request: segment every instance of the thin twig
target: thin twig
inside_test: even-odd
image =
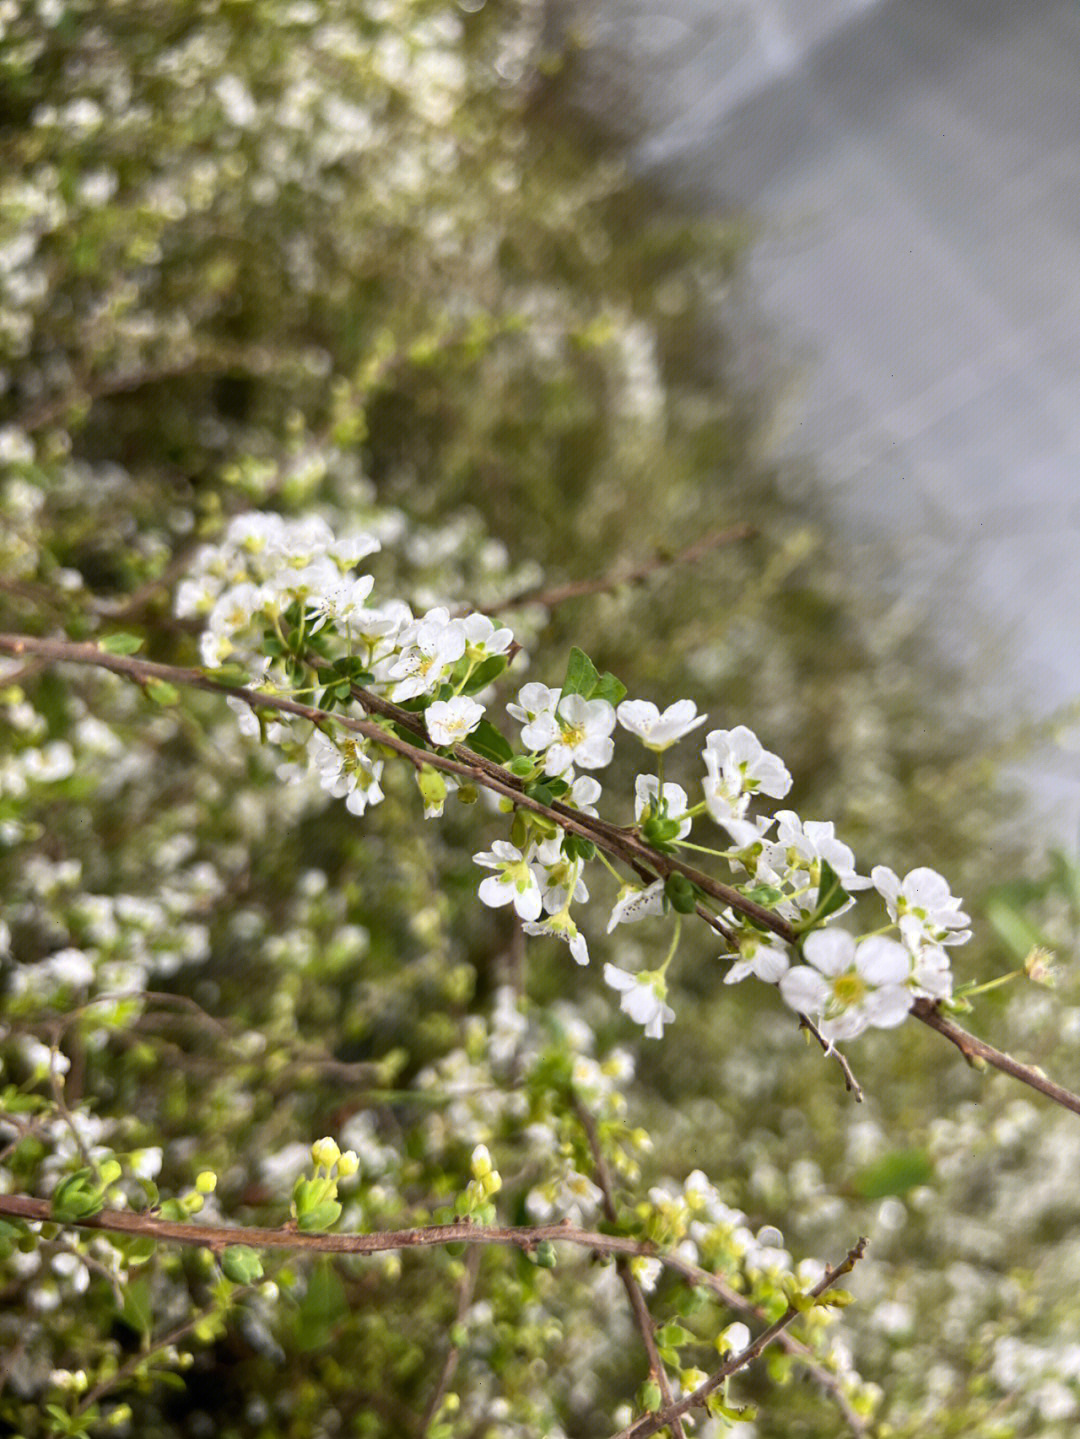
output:
[[[622,585],[640,584],[660,570],[693,563],[714,549],[754,537],[758,533],[752,525],[743,522],[699,539],[675,555],[659,551],[652,559],[626,572],[613,572],[598,578],[574,581],[552,588],[536,586],[520,592],[492,608],[497,612],[533,604],[552,609],[568,600],[611,591]]]
[[[616,1269],[624,1288],[647,1354],[651,1374],[658,1384],[664,1406],[669,1407],[675,1403],[668,1375],[657,1345],[652,1317],[631,1266],[631,1261],[625,1256],[617,1256]],[[610,1223],[617,1224],[618,1216],[610,1173],[593,1115],[575,1094],[572,1101],[573,1110],[583,1129],[591,1154],[596,1181],[601,1193],[604,1213]],[[676,1416],[671,1423],[675,1439],[685,1439],[685,1430],[680,1417]]]
[[[453,1339],[453,1330],[451,1330],[451,1341],[438,1379],[425,1409],[419,1430],[420,1439],[424,1439],[437,1415],[460,1362],[461,1348]],[[478,1275],[482,1250],[478,1246],[469,1252],[465,1262],[465,1270],[460,1283],[455,1320],[455,1327],[463,1324],[472,1302]]]
[[[697,1407],[704,1407],[707,1400],[730,1376],[750,1363],[792,1323],[799,1317],[799,1310],[790,1305],[787,1310],[746,1348],[726,1361],[696,1389],[675,1404],[643,1417],[617,1434],[611,1439],[646,1439],[671,1423],[678,1417]],[[809,1293],[808,1297],[815,1298],[824,1293],[842,1277],[851,1271],[865,1253],[867,1240],[861,1237],[837,1268],[828,1270],[825,1276]]]
[[[292,1227],[270,1228],[189,1223],[167,1220],[155,1214],[120,1210],[103,1210],[94,1215],[62,1222],[65,1226],[108,1233],[120,1233],[219,1250],[238,1243],[256,1248],[335,1254],[368,1255],[397,1250],[431,1248],[453,1243],[513,1247],[529,1253],[544,1241],[569,1244],[603,1255],[655,1258],[666,1267],[703,1283],[707,1278],[703,1270],[676,1255],[665,1253],[646,1241],[584,1230],[568,1223],[527,1226],[481,1226],[465,1220],[401,1230],[354,1234],[301,1232]],[[0,1214],[33,1222],[55,1222],[49,1200],[0,1194]]]
[[[374,721],[330,713],[281,696],[217,682],[201,669],[172,666],[103,652],[93,644],[0,633],[0,654],[40,656],[50,662],[87,665],[111,671],[144,687],[151,678],[239,699],[254,709],[267,709],[293,715],[320,727],[336,725],[359,734],[403,756],[415,766],[428,765],[487,788],[527,810],[546,816],[566,832],[590,841],[649,881],[680,873],[710,897],[740,913],[793,946],[799,938],[791,923],[679,858],[653,850],[631,829],[624,829],[561,804],[545,805],[525,793],[523,781],[496,763],[459,744],[450,757],[412,744]],[[1036,1068],[1022,1064],[980,1040],[940,1014],[933,1001],[919,999],[912,1009],[916,1017],[954,1043],[969,1060],[982,1060],[1035,1089],[1071,1111],[1080,1114],[1080,1096],[1050,1081]],[[367,711],[387,716],[420,737],[418,717],[366,691],[353,691]]]
[[[846,1057],[829,1041],[823,1036],[815,1023],[807,1015],[800,1012],[798,1016],[800,1029],[807,1031],[818,1043],[826,1056],[836,1059],[844,1076],[846,1090],[854,1096],[856,1102],[862,1103],[864,1099],[863,1090],[857,1081]]]

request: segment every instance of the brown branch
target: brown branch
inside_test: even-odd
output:
[[[836,1059],[843,1073],[847,1092],[852,1093],[856,1102],[861,1103],[864,1098],[863,1090],[857,1081],[847,1059],[830,1041],[826,1040],[815,1023],[807,1015],[800,1012],[798,1016],[799,1028],[809,1033],[820,1045],[825,1055]]]
[[[926,999],[917,999],[912,1011],[916,1018],[942,1035],[957,1047],[968,1063],[976,1067],[991,1066],[1042,1093],[1061,1106],[1080,1115],[1080,1096],[1047,1078],[1039,1068],[1024,1064],[973,1035],[943,1015],[933,1001]]]
[[[633,1273],[630,1260],[624,1254],[616,1257],[616,1269],[624,1288],[647,1354],[651,1374],[659,1386],[663,1405],[670,1408],[675,1402],[668,1375],[657,1345],[652,1317],[640,1287]],[[593,1116],[575,1094],[572,1101],[573,1109],[585,1134],[592,1158],[595,1177],[601,1193],[604,1212],[609,1222],[617,1224],[618,1216],[610,1173]],[[674,1439],[686,1439],[685,1430],[680,1417],[676,1415],[672,1422]]]
[[[150,678],[239,699],[254,709],[266,709],[297,716],[317,726],[335,725],[359,734],[403,756],[417,768],[425,764],[487,788],[521,807],[549,818],[566,832],[590,841],[649,881],[679,872],[711,898],[735,910],[794,946],[799,936],[789,922],[679,858],[655,851],[631,829],[623,829],[558,803],[547,807],[524,793],[524,782],[496,763],[459,744],[450,756],[413,745],[374,721],[333,714],[280,696],[216,682],[203,669],[179,667],[102,652],[95,644],[0,633],[0,654],[40,657],[51,663],[75,663],[104,669],[144,686]],[[983,1061],[1035,1089],[1071,1111],[1080,1114],[1080,1097],[1047,1079],[1038,1069],[1022,1064],[980,1040],[940,1014],[932,1001],[919,999],[912,1009],[916,1017],[956,1045],[969,1061]],[[353,690],[366,711],[386,716],[420,737],[423,733],[418,717],[365,690]],[[843,1060],[846,1078],[851,1073]]]
[[[459,1364],[461,1352],[459,1345],[455,1342],[451,1330],[451,1340],[441,1372],[425,1409],[419,1430],[420,1439],[424,1439],[436,1417]],[[455,1325],[463,1324],[473,1298],[478,1275],[482,1250],[476,1246],[470,1252],[465,1262],[465,1269],[459,1288]]]
[[[791,1306],[746,1348],[726,1361],[696,1389],[675,1404],[643,1417],[617,1434],[611,1439],[646,1439],[695,1407],[704,1407],[709,1396],[722,1386],[725,1380],[757,1358],[769,1344],[778,1338],[787,1327],[799,1317],[799,1310]],[[815,1298],[826,1292],[842,1277],[851,1271],[864,1254],[867,1240],[861,1237],[837,1268],[828,1270],[822,1280],[808,1292],[808,1297]]]
[[[362,1234],[306,1233],[289,1227],[273,1228],[188,1223],[167,1220],[156,1215],[123,1210],[103,1210],[89,1217],[62,1221],[64,1226],[110,1233],[119,1233],[220,1250],[237,1243],[256,1248],[335,1254],[368,1255],[396,1250],[430,1248],[452,1243],[508,1246],[529,1252],[545,1241],[566,1243],[603,1255],[654,1258],[675,1271],[696,1279],[707,1278],[704,1271],[677,1256],[659,1251],[649,1242],[584,1230],[567,1223],[526,1226],[481,1226],[465,1220],[401,1230]],[[0,1214],[33,1222],[62,1222],[53,1219],[50,1201],[18,1195],[0,1195]]]
[[[659,551],[653,559],[625,572],[615,572],[595,579],[573,581],[553,588],[531,587],[492,607],[496,612],[535,604],[551,609],[568,600],[611,591],[622,585],[639,585],[660,570],[693,563],[716,548],[755,537],[758,531],[744,522],[699,539],[675,555]]]

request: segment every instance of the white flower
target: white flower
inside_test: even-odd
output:
[[[516,912],[523,921],[537,921],[542,913],[542,894],[533,870],[516,847],[507,841],[495,841],[491,851],[473,855],[474,862],[484,867],[497,870],[498,874],[482,881],[478,891],[481,902],[490,907],[500,907],[512,902]]]
[[[333,584],[322,594],[313,596],[308,603],[307,617],[312,621],[310,632],[315,633],[330,620],[352,627],[353,622],[358,620],[365,607],[365,602],[374,585],[374,579],[369,574],[352,579],[342,579]]]
[[[375,804],[385,798],[380,786],[383,764],[381,760],[372,761],[363,750],[362,742],[350,736],[344,736],[335,743],[319,730],[312,737],[312,759],[319,772],[320,786],[336,798],[346,797],[346,808],[353,814],[362,815],[368,804]]]
[[[607,963],[604,968],[604,979],[609,986],[621,992],[620,1007],[634,1022],[643,1025],[646,1038],[662,1038],[664,1024],[675,1020],[675,1012],[665,1003],[666,985],[661,974],[656,971],[641,971],[636,976]]]
[[[749,1346],[751,1337],[748,1326],[741,1322],[736,1322],[729,1325],[724,1329],[719,1337],[718,1344],[722,1339],[726,1351],[733,1354],[739,1354]]]
[[[586,940],[566,911],[561,911],[540,922],[527,921],[523,925],[523,929],[526,934],[533,936],[544,935],[554,937],[568,944],[572,956],[576,963],[583,966],[590,962]]]
[[[351,568],[369,555],[381,550],[381,542],[375,537],[366,533],[360,533],[356,535],[332,539],[326,546],[326,555],[344,570]]]
[[[396,682],[392,695],[393,700],[399,703],[407,699],[432,692],[441,682],[446,672],[465,652],[466,639],[460,621],[451,620],[447,609],[440,607],[428,611],[424,617],[407,628],[400,637],[402,652],[389,667],[388,676]]]
[[[872,880],[856,873],[853,852],[848,846],[835,838],[834,823],[818,821],[802,821],[794,811],[782,810],[775,813],[778,827],[775,845],[787,851],[786,857],[788,868],[806,869],[815,881],[820,878],[820,861],[828,863],[846,890],[859,890],[869,888]],[[773,845],[766,845],[765,853],[768,858]]]
[[[752,974],[767,983],[777,983],[789,969],[790,963],[787,951],[775,942],[747,934],[741,940],[740,955],[724,977],[724,983],[731,984],[739,982]]]
[[[587,889],[580,875],[581,861],[568,859],[563,850],[563,838],[561,834],[557,834],[531,849],[528,857],[542,890],[544,907],[547,912],[553,914],[563,909],[571,899],[577,902],[587,902],[589,897]]]
[[[969,916],[960,910],[961,900],[951,895],[947,881],[934,870],[924,867],[914,869],[902,880],[887,866],[876,866],[871,872],[872,883],[885,900],[891,918],[898,924],[905,941],[914,951],[925,939],[940,945],[963,943],[971,937]]]
[[[530,751],[539,752],[547,749],[554,741],[558,733],[555,711],[561,696],[561,691],[532,681],[521,688],[517,702],[506,705],[508,713],[523,724],[522,743]]]
[[[613,742],[610,737],[615,724],[615,710],[609,702],[602,699],[587,700],[575,693],[560,700],[556,712],[558,734],[545,755],[545,769],[552,775],[561,775],[573,764],[585,769],[601,768],[610,763],[613,753]]]
[[[843,930],[829,929],[813,931],[804,941],[803,952],[808,963],[791,969],[779,979],[779,988],[786,1003],[798,1012],[821,1016],[818,1027],[828,1042],[853,1038],[871,1026],[885,1028],[898,1026],[908,1014],[915,997],[908,985],[912,963],[908,952],[896,941],[874,936],[856,944],[855,938]]]
[[[259,720],[256,713],[245,701],[230,695],[226,697],[226,704],[237,716],[240,733],[244,736],[250,738],[257,737],[260,732]]]
[[[645,747],[657,753],[663,752],[707,720],[707,715],[696,716],[696,704],[691,700],[679,700],[661,712],[653,702],[637,700],[624,700],[619,705],[616,712],[618,723],[639,738]]]
[[[648,916],[663,913],[664,890],[664,880],[657,880],[644,889],[628,884],[621,889],[607,926],[607,933],[611,933],[618,924],[636,922]]]
[[[452,746],[463,740],[480,722],[485,712],[484,706],[472,699],[464,696],[458,696],[446,701],[434,701],[425,712],[425,722],[428,734],[434,745],[442,747]]]
[[[682,839],[691,832],[692,820],[684,817],[688,804],[688,797],[684,789],[676,783],[666,782],[663,787],[662,801],[666,809],[666,819],[680,822],[675,838]],[[647,810],[652,810],[654,817],[659,809],[657,798],[659,786],[658,777],[651,775],[639,775],[635,781],[635,820],[640,823]]]
[[[472,613],[464,618],[461,622],[471,657],[491,656],[505,653],[513,641],[512,631],[505,627],[497,628],[487,616],[477,613]]]
[[[636,1256],[630,1260],[630,1267],[640,1289],[647,1293],[652,1292],[662,1271],[662,1264],[660,1260],[650,1256]]]
[[[779,798],[788,793],[792,782],[790,774],[778,756],[764,749],[754,733],[743,725],[730,730],[716,730],[709,732],[703,752],[707,773],[704,788],[706,805],[713,819],[721,823],[728,819],[743,817],[752,795],[758,793]]]
[[[562,803],[578,810],[585,815],[597,816],[596,804],[602,794],[602,787],[596,779],[590,776],[579,776],[572,784],[568,793],[562,797]]]
[[[924,944],[912,955],[912,971],[909,983],[914,993],[918,996],[937,1000],[952,998],[952,978],[949,958],[945,950],[936,945]]]

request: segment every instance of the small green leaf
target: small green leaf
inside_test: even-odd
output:
[[[152,1326],[151,1291],[149,1275],[143,1275],[127,1285],[124,1295],[124,1304],[119,1316],[131,1329],[140,1334],[145,1335],[150,1333]]]
[[[848,901],[848,896],[836,874],[826,860],[821,862],[821,871],[818,892],[818,899],[814,914],[815,920],[821,921],[842,907]]]
[[[900,1196],[914,1188],[930,1183],[934,1176],[934,1166],[928,1154],[920,1149],[909,1148],[892,1151],[859,1172],[851,1183],[857,1197],[866,1200],[876,1200],[891,1196]]]
[[[244,667],[236,663],[226,663],[216,667],[203,667],[200,672],[204,677],[213,682],[224,686],[235,687],[243,687],[249,684],[249,674]]]
[[[155,703],[162,706],[171,706],[180,703],[180,694],[177,688],[171,683],[154,678],[146,681],[145,689],[150,699]]]
[[[578,693],[587,699],[592,696],[600,677],[598,672],[590,659],[577,647],[571,649],[566,674],[561,689],[562,697]]]
[[[538,803],[550,807],[554,802],[554,796],[544,783],[534,781],[526,786],[524,794]]]
[[[534,1261],[540,1267],[551,1269],[555,1268],[557,1263],[557,1257],[554,1245],[551,1241],[545,1240],[538,1244],[533,1254]]]
[[[783,899],[783,891],[776,887],[765,884],[759,884],[748,887],[742,891],[746,898],[764,908],[771,908]]]
[[[507,766],[511,773],[520,778],[531,777],[536,769],[536,763],[527,756],[519,755],[509,761]]]
[[[588,698],[602,699],[606,700],[615,708],[627,694],[627,688],[609,671],[600,676]]]
[[[490,684],[506,669],[507,659],[505,655],[492,655],[481,662],[473,672],[461,692],[466,695],[472,695]]]
[[[142,646],[144,642],[143,638],[129,633],[115,633],[101,639],[98,643],[98,648],[101,652],[116,656],[126,656],[136,653]]]
[[[664,1325],[656,1333],[657,1344],[667,1348],[676,1349],[694,1339],[694,1335],[677,1323],[672,1322]]]
[[[301,1232],[321,1232],[332,1226],[340,1216],[342,1209],[341,1204],[333,1200],[326,1200],[298,1214],[297,1227]]]
[[[509,764],[514,758],[514,752],[507,740],[487,719],[481,721],[468,737],[468,747],[477,753],[499,764]]]
[[[254,1249],[245,1245],[233,1245],[225,1249],[221,1258],[222,1271],[228,1279],[237,1284],[248,1285],[256,1282],[263,1277],[263,1268],[260,1256]]]

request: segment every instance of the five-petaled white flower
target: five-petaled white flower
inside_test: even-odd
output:
[[[568,913],[563,910],[541,921],[527,921],[522,926],[525,933],[532,936],[544,935],[554,937],[568,944],[572,956],[576,963],[583,966],[589,964],[589,957],[586,939]]]
[[[914,950],[926,940],[940,945],[965,943],[971,936],[969,916],[960,909],[961,900],[951,895],[948,882],[933,869],[922,867],[910,871],[902,881],[887,866],[875,866],[871,872],[872,883],[885,900],[890,916],[898,925],[905,941]]]
[[[345,797],[347,809],[353,814],[362,815],[369,804],[377,804],[385,797],[380,784],[384,761],[370,759],[363,749],[363,741],[350,736],[343,736],[335,743],[319,730],[312,735],[313,761],[318,770],[320,786],[336,798]]]
[[[731,984],[739,982],[752,974],[767,983],[776,983],[786,974],[790,966],[790,961],[786,950],[778,944],[763,937],[759,938],[747,934],[740,941],[740,952],[735,962],[724,977],[724,983]]]
[[[604,968],[604,981],[614,989],[621,992],[620,1007],[634,1022],[642,1025],[647,1038],[662,1038],[664,1024],[675,1020],[675,1013],[666,1003],[666,985],[662,975],[657,971],[642,971],[637,974],[631,974],[607,963]]]
[[[434,744],[441,747],[452,746],[462,741],[480,722],[485,712],[484,706],[472,699],[464,696],[458,696],[446,701],[435,701],[426,710],[424,716],[428,735]]]
[[[538,752],[545,750],[555,739],[558,733],[555,711],[561,696],[561,691],[536,682],[530,682],[520,689],[517,703],[509,703],[506,707],[509,714],[524,725],[521,738],[523,744],[529,751]]]
[[[512,902],[518,916],[524,921],[536,921],[542,913],[542,893],[535,874],[517,847],[506,841],[494,841],[491,851],[474,855],[474,862],[484,867],[497,870],[497,874],[482,881],[478,891],[480,900],[489,907],[500,907]]]
[[[663,752],[707,720],[707,715],[697,716],[695,702],[691,700],[678,700],[661,712],[653,702],[638,700],[623,700],[616,710],[618,723],[638,737],[646,748],[657,753]]]
[[[787,1004],[800,1013],[819,1016],[818,1027],[828,1042],[853,1038],[869,1027],[892,1028],[903,1022],[916,998],[908,983],[911,973],[911,957],[905,948],[896,941],[874,935],[857,944],[853,936],[842,930],[828,929],[813,931],[803,943],[803,954],[808,963],[788,970],[779,980],[781,994]]]
[[[615,724],[615,710],[608,701],[601,699],[586,700],[578,693],[561,698],[556,709],[557,735],[545,754],[545,768],[551,775],[560,776],[573,765],[586,769],[600,768],[610,763],[613,753],[613,742],[610,737]]]
[[[438,607],[428,611],[422,619],[407,627],[399,637],[401,652],[388,669],[389,678],[396,681],[392,696],[397,703],[435,690],[447,672],[465,652],[466,640],[460,621],[452,620],[447,609]]]
[[[702,752],[707,771],[704,787],[706,805],[713,819],[721,823],[730,818],[742,819],[753,795],[759,793],[778,798],[786,795],[792,784],[791,775],[778,756],[764,749],[757,737],[749,728],[740,725],[731,730],[713,730],[706,737],[706,747]]]
[[[618,924],[636,922],[648,916],[663,913],[664,893],[664,880],[657,880],[644,889],[630,884],[623,886],[611,913],[607,927],[607,933],[611,933]]]
[[[487,616],[473,612],[460,621],[467,643],[467,649],[470,659],[503,654],[508,650],[513,641],[513,632],[507,627],[497,627]]]

